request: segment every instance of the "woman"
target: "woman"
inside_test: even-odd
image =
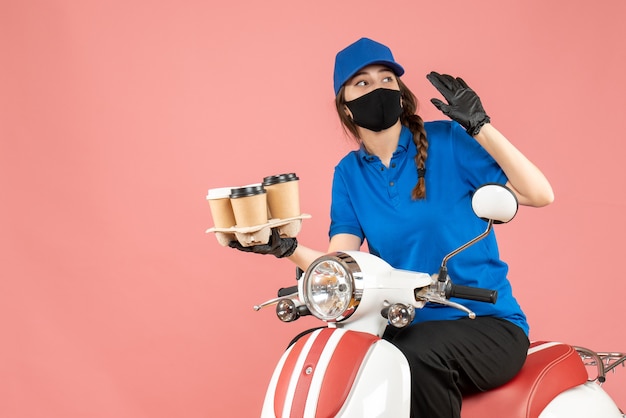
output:
[[[461,79],[432,72],[427,77],[448,102],[432,99],[433,104],[453,121],[424,122],[417,114],[416,98],[399,78],[404,72],[387,46],[363,37],[339,52],[335,60],[334,83],[337,110],[343,126],[361,146],[343,158],[335,169],[332,194],[329,252],[341,250],[358,250],[365,240],[370,250],[396,268],[435,273],[443,256],[484,231],[484,223],[473,215],[470,202],[473,191],[484,183],[503,183],[513,191],[522,205],[541,207],[553,202],[552,188],[544,175],[491,124],[478,96]],[[508,266],[499,259],[494,233],[449,261],[448,271],[455,283],[498,290],[498,302],[494,305],[476,302],[465,303],[478,315],[476,320],[467,319],[463,312],[444,306],[429,306],[417,311],[415,321],[407,328],[384,335],[407,356],[412,371],[412,417],[460,417],[462,394],[488,390],[509,381],[523,365],[529,343],[526,317],[513,296],[507,276]],[[300,245],[293,238],[282,239],[274,232],[268,245],[244,248],[234,241],[231,246],[242,250],[288,258],[303,269],[323,253]]]

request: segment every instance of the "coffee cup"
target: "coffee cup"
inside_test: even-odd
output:
[[[230,228],[236,224],[232,206],[230,200],[230,196],[232,188],[228,187],[221,188],[208,189],[207,200],[208,200],[215,227],[220,228]]]
[[[229,196],[230,202],[232,206],[237,227],[246,227],[260,225],[264,224],[268,222],[267,198],[267,192],[262,184],[254,184],[237,188],[233,188]]]
[[[274,219],[284,219],[300,216],[299,187],[299,179],[294,172],[270,176],[264,178],[262,184],[267,191],[267,201],[270,217]]]

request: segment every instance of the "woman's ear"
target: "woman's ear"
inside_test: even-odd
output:
[[[345,104],[343,107],[343,108],[346,115],[352,120],[353,118],[353,116],[349,109]]]

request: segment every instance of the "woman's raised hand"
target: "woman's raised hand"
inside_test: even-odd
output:
[[[445,74],[441,74],[434,72],[427,74],[427,78],[446,100],[447,104],[437,98],[432,98],[431,101],[435,106],[447,116],[456,121],[464,127],[469,135],[473,136],[477,135],[483,125],[490,122],[490,118],[486,113],[478,96],[460,77],[455,77]]]

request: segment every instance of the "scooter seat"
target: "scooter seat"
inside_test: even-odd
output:
[[[520,372],[510,381],[502,386],[486,392],[465,397],[463,401],[461,414],[462,418],[537,418],[541,412],[559,393],[586,382],[588,378],[588,373],[576,350],[567,344],[552,342],[537,341],[530,344],[526,361]]]

